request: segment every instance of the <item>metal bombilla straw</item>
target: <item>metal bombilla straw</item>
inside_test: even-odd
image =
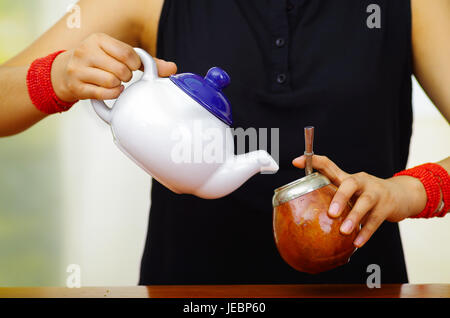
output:
[[[312,126],[307,126],[304,128],[305,144],[305,150],[304,154],[306,158],[305,167],[305,175],[309,175],[313,172],[312,161],[312,157],[314,153],[313,151],[314,131],[314,127]]]

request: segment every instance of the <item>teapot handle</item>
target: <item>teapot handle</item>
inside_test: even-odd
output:
[[[144,75],[143,73],[142,79],[147,80],[151,80],[157,78],[158,78],[158,74],[156,64],[152,56],[150,55],[144,50],[140,48],[134,48],[135,51],[139,56],[144,67]]]
[[[134,48],[135,51],[139,56],[144,67],[144,73],[141,79],[147,80],[151,80],[159,77],[158,76],[156,64],[154,60],[147,52],[142,49],[138,48]],[[94,109],[98,116],[108,124],[112,123],[111,122],[112,116],[112,108],[108,107],[102,100],[91,100],[91,103]]]

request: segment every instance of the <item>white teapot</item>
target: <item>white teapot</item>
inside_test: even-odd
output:
[[[124,153],[159,182],[174,192],[180,194],[192,194],[199,197],[209,199],[219,198],[227,195],[239,187],[249,178],[259,172],[275,173],[279,168],[274,159],[263,149],[240,155],[234,156],[234,139],[230,127],[232,123],[230,103],[220,90],[229,84],[230,79],[226,72],[217,67],[211,68],[205,78],[191,73],[177,74],[164,79],[158,76],[156,64],[151,56],[142,49],[135,48],[144,66],[144,73],[141,79],[127,87],[117,99],[113,107],[109,108],[102,100],[90,100],[98,116],[111,126],[115,143]]]

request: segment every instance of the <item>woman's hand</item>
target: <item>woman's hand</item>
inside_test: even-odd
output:
[[[352,174],[348,174],[342,170],[328,158],[324,156],[314,155],[312,159],[313,168],[329,178],[332,183],[339,187],[331,202],[328,213],[330,217],[335,218],[342,214],[343,208],[352,197],[356,200],[352,209],[342,224],[340,230],[344,234],[350,234],[359,224],[363,225],[361,230],[354,242],[355,247],[360,247],[364,245],[383,222],[385,220],[392,222],[398,222],[408,217],[419,214],[424,208],[427,200],[425,189],[422,184],[418,179],[407,176],[400,176],[387,179],[381,179],[363,172]],[[302,156],[293,160],[293,165],[299,168],[305,168],[305,157]]]
[[[123,90],[122,82],[127,82],[131,80],[132,76],[132,72],[141,68],[141,62],[139,57],[131,46],[102,33],[97,33],[88,37],[76,48],[61,54],[55,59],[52,68],[52,82],[56,95],[62,100],[68,102],[85,99],[95,99],[104,100],[117,98]],[[155,59],[160,76],[168,76],[175,73],[177,69],[174,63],[161,60]]]

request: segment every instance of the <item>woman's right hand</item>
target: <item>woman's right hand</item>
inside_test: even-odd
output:
[[[105,100],[117,98],[123,90],[122,82],[127,82],[131,80],[133,71],[141,69],[141,62],[140,58],[131,46],[102,33],[97,33],[91,35],[80,43],[78,47],[58,55],[53,64],[51,75],[53,87],[56,94],[62,101],[71,102],[84,99],[94,99]],[[175,74],[177,70],[175,63],[162,60],[155,58],[159,75],[163,77]]]

